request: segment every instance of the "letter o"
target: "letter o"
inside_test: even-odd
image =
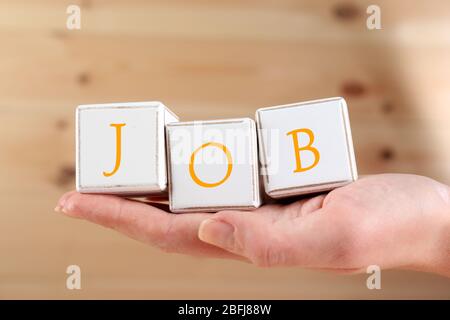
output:
[[[231,154],[226,146],[222,144],[214,142],[209,142],[202,145],[193,152],[190,159],[189,167],[189,171],[190,175],[194,182],[203,187],[208,188],[216,187],[224,183],[228,179],[231,174],[233,165],[232,164],[232,159]],[[217,182],[213,183],[208,183],[203,181],[199,179],[195,172],[194,167],[195,157],[198,152],[204,148],[205,148],[210,146],[215,147],[221,149],[225,154],[227,158],[228,165],[227,166],[227,171],[223,179]]]

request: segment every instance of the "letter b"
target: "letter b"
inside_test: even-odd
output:
[[[301,128],[303,129],[298,129],[288,132],[287,135],[292,135],[293,141],[295,158],[296,162],[296,168],[294,171],[294,173],[304,172],[313,168],[319,163],[320,158],[320,154],[318,150],[314,147],[312,145],[314,141],[314,135],[311,130],[306,128]],[[302,164],[300,155],[301,151],[309,151],[313,153],[314,157],[314,162],[310,165],[306,167],[302,167]],[[309,136],[309,142],[306,146],[300,147],[299,145],[298,134],[303,132]]]

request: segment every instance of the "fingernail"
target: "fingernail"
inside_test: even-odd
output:
[[[66,209],[66,204],[68,196],[68,194],[64,194],[58,201],[57,205],[54,209],[54,211],[59,213],[63,213],[65,214],[67,210]]]
[[[68,214],[68,212],[67,208],[59,205],[57,205],[54,209],[55,212],[64,214]]]
[[[235,227],[225,222],[212,219],[209,219],[202,222],[199,229],[199,236],[200,240],[225,249],[232,250],[234,249],[234,237]]]

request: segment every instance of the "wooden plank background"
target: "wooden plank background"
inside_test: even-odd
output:
[[[340,276],[298,269],[260,269],[243,263],[164,254],[110,231],[82,221],[72,220],[52,212],[60,194],[74,187],[74,107],[82,103],[151,100],[162,100],[185,120],[249,116],[259,107],[339,95],[348,99],[358,165],[360,173],[405,172],[428,175],[450,185],[450,36],[450,2],[438,0],[390,1],[213,0],[128,1],[104,0],[77,1],[47,0],[0,0],[0,298],[370,298],[450,298],[450,281],[441,277],[411,272],[387,271],[383,273],[382,290],[374,292],[365,288],[366,275]],[[65,269],[70,264],[80,264],[83,274],[81,291],[65,290]],[[370,31],[366,28],[366,7],[375,2],[382,8],[382,30]],[[66,30],[66,6],[77,3],[82,9],[82,30]]]

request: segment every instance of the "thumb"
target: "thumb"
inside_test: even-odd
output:
[[[198,235],[200,240],[246,258],[255,264],[261,266],[270,266],[282,264],[283,260],[281,256],[285,251],[279,249],[279,242],[274,239],[273,233],[268,232],[270,225],[264,217],[255,212],[246,212],[224,211],[216,214],[213,218],[203,221],[200,226]]]

